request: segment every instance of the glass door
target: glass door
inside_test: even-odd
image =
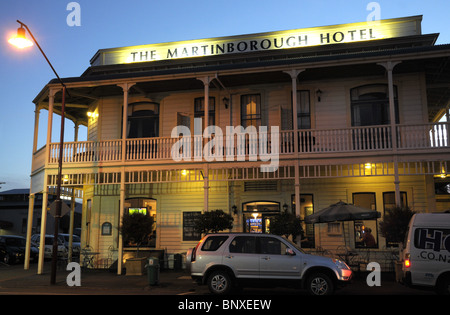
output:
[[[270,233],[270,227],[272,219],[278,215],[279,215],[280,209],[279,203],[267,201],[257,201],[253,202],[243,203],[244,228],[244,232],[257,233]]]

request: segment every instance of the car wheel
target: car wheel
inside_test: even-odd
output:
[[[228,273],[226,271],[220,270],[216,270],[218,271],[213,271],[208,278],[207,282],[210,292],[214,294],[222,295],[226,294],[230,292],[232,286],[232,282],[230,277]]]
[[[309,277],[307,283],[307,288],[310,294],[315,295],[327,295],[332,294],[332,293],[334,289],[332,280],[326,275],[322,273],[316,273]]]
[[[450,295],[450,276],[447,276],[441,280],[440,281],[437,288],[437,293],[441,295]]]
[[[3,258],[3,262],[6,264],[10,264],[11,263],[11,259],[9,254],[7,252]]]

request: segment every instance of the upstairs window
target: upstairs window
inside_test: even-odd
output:
[[[241,125],[245,128],[249,126],[253,126],[257,128],[261,125],[261,94],[249,94],[247,95],[241,95]]]
[[[202,118],[202,130],[204,130],[205,126],[205,106],[204,102],[205,98],[203,97],[198,97],[200,98],[195,98],[194,103],[194,117],[197,118]],[[208,108],[208,126],[214,126],[215,124],[215,98],[213,97],[209,97]]]
[[[303,90],[301,91],[297,91],[297,128],[300,129],[311,129],[311,123],[310,100],[310,94],[308,90]]]
[[[383,125],[390,124],[390,116],[389,99],[388,84],[373,84],[371,85],[364,85],[351,89],[351,104],[352,126],[360,126]],[[394,85],[394,98],[396,117],[396,123],[399,123],[398,104],[397,89]]]
[[[159,104],[150,102],[136,102],[128,105],[129,112],[128,113],[128,138],[150,138],[159,136]]]

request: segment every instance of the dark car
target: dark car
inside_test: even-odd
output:
[[[16,263],[23,262],[25,257],[26,241],[25,237],[10,235],[0,235],[0,261],[7,264],[12,264]],[[30,248],[30,261],[37,261],[39,252],[38,248],[32,245]]]

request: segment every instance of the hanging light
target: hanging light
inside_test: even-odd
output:
[[[12,37],[8,40],[8,42],[16,47],[21,49],[32,46],[33,44],[33,42],[26,38],[25,34],[25,30],[22,25],[21,27],[19,27],[17,31],[17,35]]]

